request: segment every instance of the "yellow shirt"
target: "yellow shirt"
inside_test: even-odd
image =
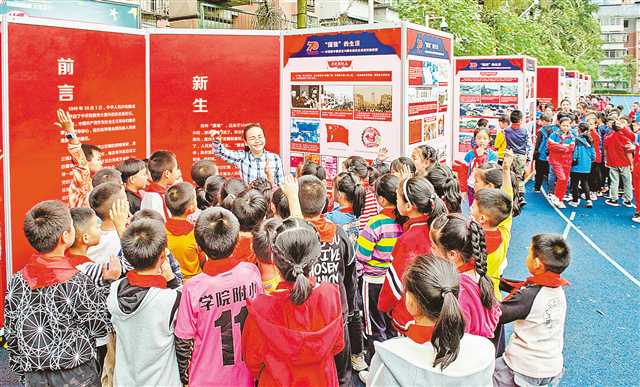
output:
[[[493,250],[487,254],[487,274],[493,283],[496,296],[499,301],[502,297],[499,288],[500,278],[507,265],[507,254],[510,241],[513,216],[510,215],[497,226],[497,233],[499,233],[499,244],[496,249]],[[488,250],[492,244],[492,239],[497,241],[497,237],[496,232],[489,231],[485,231]],[[502,189],[509,197],[513,199],[513,191],[510,184],[505,184]]]
[[[498,157],[499,159],[503,159],[506,148],[506,141],[503,130],[499,130],[496,136],[495,140],[494,145],[497,151]]]
[[[169,219],[166,224],[167,238],[167,246],[178,262],[182,273],[187,280],[201,272],[201,262],[204,261],[204,255],[197,245],[194,234],[193,227],[190,223],[185,220]]]

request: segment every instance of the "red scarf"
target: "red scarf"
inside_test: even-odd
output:
[[[28,285],[32,289],[44,288],[66,282],[74,276],[78,271],[74,265],[70,261],[69,257],[48,257],[38,254],[34,254],[29,260],[23,269],[20,271]]]
[[[226,272],[232,269],[240,263],[241,261],[234,258],[226,258],[222,259],[218,259],[214,260],[208,259],[205,263],[203,268],[203,272],[208,275],[213,276]]]
[[[405,335],[415,342],[421,344],[427,343],[427,342],[431,341],[432,336],[434,328],[434,326],[425,326],[419,325],[414,323],[410,325]]]
[[[187,221],[182,219],[171,218],[166,220],[165,226],[168,231],[172,234],[178,236],[189,234],[190,232],[194,230],[194,225]]]
[[[502,235],[499,230],[485,230],[485,237],[486,241],[487,253],[490,254],[494,252],[501,246],[503,239]]]
[[[470,174],[477,167],[486,163],[488,159],[488,154],[486,148],[485,150],[483,154],[484,155],[478,155],[477,151],[477,147],[473,148],[474,155],[470,169]]]
[[[379,213],[390,218],[395,219],[396,219],[396,217],[395,208],[383,208],[381,212]]]
[[[276,290],[287,290],[292,291],[296,283],[292,282],[283,280],[284,281],[280,281],[276,288]],[[312,288],[316,286],[316,281],[315,277],[311,276],[307,276],[308,279]]]
[[[164,195],[166,191],[166,188],[155,182],[150,182],[145,189],[145,191],[149,192],[153,192],[158,193],[162,195]]]
[[[349,214],[353,214],[353,209],[350,205],[349,207],[341,207],[339,210],[340,212]]]
[[[409,230],[413,225],[422,223],[426,224],[428,221],[428,216],[426,215],[422,215],[414,218],[410,218],[403,224],[403,228],[405,232]]]
[[[547,271],[547,272],[529,277],[523,282],[512,282],[501,279],[506,283],[511,286],[513,286],[513,289],[505,299],[506,300],[510,298],[519,290],[524,287],[528,285],[536,285],[554,288],[564,286],[569,284],[568,281],[560,277],[560,274],[555,273]]]
[[[83,255],[79,255],[73,254],[68,250],[65,254],[69,261],[72,266],[77,267],[77,266],[91,261],[87,256]]]
[[[132,191],[127,189],[126,191],[139,198],[140,199],[142,199],[142,195],[140,190],[139,190],[136,192]]]
[[[167,282],[165,278],[161,275],[153,275],[139,274],[137,270],[131,270],[127,272],[126,277],[128,280],[130,285],[139,287],[144,288],[149,288],[153,287],[158,288],[167,288]]]
[[[331,243],[336,234],[337,227],[336,225],[325,220],[324,216],[321,215],[315,219],[307,220],[315,227],[319,234],[321,242],[326,243]]]
[[[470,260],[470,261],[463,264],[457,267],[458,274],[459,273],[464,273],[471,270],[475,270],[475,260]]]

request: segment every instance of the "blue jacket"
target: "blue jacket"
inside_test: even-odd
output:
[[[600,144],[600,148],[603,160],[603,164],[604,162],[604,146],[603,148],[604,142],[604,140],[605,136],[612,130],[605,124],[601,125],[599,125],[597,129],[601,139]]]
[[[507,149],[511,149],[515,154],[522,155],[526,155],[528,150],[529,133],[526,129],[515,124],[511,124],[513,125],[505,129],[504,134],[507,146]]]
[[[576,139],[576,144],[573,155],[574,165],[571,170],[571,172],[582,173],[590,173],[592,164],[595,159],[595,151],[593,146],[588,143],[587,139],[583,136],[577,136]]]
[[[548,148],[547,143],[550,135],[555,132],[559,128],[555,125],[548,125],[541,128],[538,133],[535,147],[534,156],[537,160],[546,161],[548,154]]]

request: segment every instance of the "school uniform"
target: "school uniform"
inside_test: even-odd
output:
[[[392,253],[393,258],[392,263],[387,271],[382,289],[378,301],[378,308],[381,312],[386,313],[391,315],[394,327],[400,332],[405,332],[413,322],[413,317],[406,308],[405,301],[404,286],[402,280],[405,272],[415,259],[419,255],[429,254],[431,250],[431,243],[428,236],[429,232],[428,217],[425,215],[407,220],[403,226],[403,234],[398,239]]]
[[[524,179],[527,161],[527,154],[529,150],[529,135],[528,131],[520,126],[520,123],[512,123],[511,126],[505,129],[504,133],[506,144],[506,148],[512,150],[514,154],[513,169],[517,179],[519,194],[524,194],[525,190]]]
[[[548,125],[541,128],[538,132],[535,145],[534,154],[533,156],[535,161],[535,183],[534,187],[537,192],[541,189],[543,181],[545,181],[549,173],[548,152],[548,147],[547,145],[549,136],[555,131],[557,130],[557,126],[553,125]]]
[[[632,199],[631,174],[631,162],[627,156],[631,151],[626,148],[635,142],[635,136],[627,127],[617,131],[613,131],[606,136],[604,140],[604,149],[606,156],[607,165],[609,169],[610,189],[609,198],[617,202],[619,195],[618,189],[621,182],[624,190],[623,200],[630,203]]]
[[[464,161],[467,166],[467,193],[469,206],[473,204],[475,191],[474,190],[475,183],[474,170],[478,167],[486,163],[498,163],[498,156],[496,152],[491,149],[486,149],[482,155],[479,155],[476,147],[465,154]]]
[[[476,273],[470,274],[465,272],[475,269],[475,261],[470,262],[462,265],[458,268],[460,283],[458,298],[461,309],[465,318],[465,332],[475,335],[489,338],[493,338],[501,313],[498,301],[490,308],[486,308],[482,303],[479,282],[480,277]]]
[[[338,285],[328,283],[318,284],[312,283],[313,289],[305,302],[300,305],[294,304],[289,298],[294,285],[290,282],[281,282],[271,295],[260,295],[247,303],[248,315],[243,330],[243,357],[248,368],[260,386],[283,386],[312,385],[336,387],[339,385],[334,357],[341,352],[344,346],[342,310]]]
[[[594,147],[588,140],[587,136],[578,136],[576,139],[573,157],[573,165],[571,170],[572,190],[572,198],[574,202],[579,201],[579,192],[581,188],[586,200],[590,200],[589,176],[591,172],[591,168],[592,164],[595,159],[595,152]]]
[[[145,193],[141,201],[140,209],[149,209],[154,210],[160,214],[166,222],[171,216],[165,202],[164,197],[167,188],[162,186],[155,182],[151,182],[145,189]]]
[[[595,193],[599,192],[602,188],[602,163],[603,159],[602,150],[602,139],[597,129],[592,129],[590,132],[593,142],[593,147],[595,155],[595,159],[592,163],[591,170],[589,177],[589,185],[591,192]]]
[[[559,131],[552,134],[549,138],[548,142],[549,156],[548,160],[551,167],[556,178],[555,196],[561,201],[562,201],[567,190],[573,158],[573,153],[575,146],[575,137],[571,132],[564,134]]]

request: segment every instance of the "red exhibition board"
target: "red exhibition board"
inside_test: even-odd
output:
[[[9,132],[10,194],[11,206],[10,215],[11,227],[12,272],[19,270],[33,252],[24,236],[22,224],[25,214],[37,202],[49,199],[60,199],[66,202],[72,164],[61,131],[53,125],[56,119],[56,109],[62,108],[72,113],[80,141],[102,147],[104,167],[112,167],[128,157],[145,158],[146,143],[145,38],[144,32],[126,33],[15,23],[8,23],[8,92],[11,97],[8,102]]]
[[[251,123],[258,123],[264,130],[266,138],[266,149],[275,153],[280,153],[279,114],[280,60],[280,37],[276,35],[252,34],[236,35],[177,33],[158,34],[150,33],[150,125],[151,151],[165,149],[173,151],[176,155],[185,180],[190,180],[190,170],[193,162],[206,158],[213,158],[211,146],[210,131],[214,129],[222,130],[222,142],[231,149],[241,149],[243,145],[243,127]],[[237,169],[215,158],[222,175],[237,175]]]

